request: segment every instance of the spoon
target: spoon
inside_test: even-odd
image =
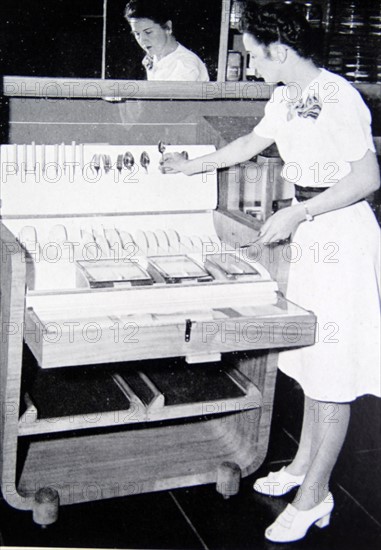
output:
[[[146,171],[148,174],[148,166],[150,163],[150,159],[148,153],[145,151],[143,151],[141,155],[140,160],[141,165]]]
[[[131,170],[135,162],[134,158],[131,152],[127,151],[124,155],[123,158],[123,162],[124,166],[130,170]]]
[[[118,171],[121,172],[123,168],[123,154],[118,154],[117,158],[117,162],[116,166]]]
[[[166,145],[163,141],[159,141],[158,145],[158,149],[161,154],[161,162],[164,162],[164,153],[166,149]]]
[[[166,149],[166,145],[163,141],[159,141],[158,145],[158,149],[161,154],[163,155]]]

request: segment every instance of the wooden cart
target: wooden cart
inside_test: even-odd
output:
[[[213,280],[186,279],[166,281],[149,263],[144,265],[155,284],[137,286],[118,282],[99,284],[84,277],[75,258],[52,260],[36,253],[48,253],[53,228],[64,226],[70,243],[90,232],[101,250],[102,242],[93,235],[116,228],[123,246],[122,230],[132,236],[141,266],[142,257],[163,256],[163,237],[168,239],[165,256],[202,258],[201,248],[207,244],[207,252],[244,253],[236,245],[255,238],[258,224],[217,207],[217,174],[191,176],[163,175],[151,168],[159,162],[156,146],[31,146],[2,146],[2,162],[16,167],[2,187],[1,260],[1,434],[0,471],[2,492],[7,503],[20,510],[32,510],[35,522],[46,525],[56,520],[59,505],[63,505],[213,482],[225,497],[238,492],[240,476],[248,476],[260,466],[267,452],[277,365],[277,349],[314,343],[315,315],[286,300],[271,276],[279,272],[279,251],[262,250],[261,263],[255,262],[258,279],[214,275]],[[114,161],[128,148],[137,159],[144,148],[151,158],[150,172],[140,169],[135,179],[126,171],[127,182],[115,182],[106,165],[94,166],[94,155],[110,155],[116,176],[121,172]],[[37,162],[43,158],[45,175],[50,161],[64,169],[63,161],[71,156],[80,161],[76,173],[63,171],[57,181],[44,177],[36,181]],[[210,146],[187,146],[190,156],[210,151]],[[24,229],[33,227],[38,237],[32,248]],[[84,179],[84,167],[90,168],[93,180]],[[53,242],[53,248],[62,252],[64,243]]]

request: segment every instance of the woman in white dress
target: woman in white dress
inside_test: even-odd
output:
[[[170,14],[167,10],[164,3],[157,0],[130,0],[125,9],[125,16],[130,26],[135,39],[146,54],[142,62],[146,70],[147,80],[162,81],[198,81],[203,82],[210,80],[206,66],[196,54],[179,43],[174,36]]]
[[[187,161],[177,155],[167,155],[163,165],[164,171],[180,171],[190,174],[202,171],[204,166],[229,166],[252,158],[275,141],[284,162],[283,176],[295,184],[296,197],[292,205],[275,213],[263,225],[260,238],[264,244],[276,243],[292,236],[292,247],[296,255],[291,259],[287,298],[316,313],[318,321],[316,343],[312,346],[280,353],[279,368],[300,383],[305,395],[304,416],[298,451],[290,465],[255,481],[254,489],[263,494],[279,496],[299,486],[294,500],[265,532],[266,539],[276,542],[289,542],[303,538],[312,524],[328,526],[334,502],[329,486],[330,477],[345,439],[350,416],[350,402],[365,394],[381,395],[380,362],[380,230],[372,211],[364,198],[380,187],[380,176],[371,131],[371,115],[356,89],[343,78],[320,68],[311,57],[311,30],[304,18],[292,5],[273,3],[261,7],[249,2],[242,17],[243,42],[255,61],[257,72],[269,83],[284,83],[275,89],[265,109],[265,116],[251,132],[212,154]]]

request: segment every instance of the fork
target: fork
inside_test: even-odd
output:
[[[110,155],[106,154],[103,154],[102,157],[104,168],[105,174],[107,174],[111,169],[111,159]]]

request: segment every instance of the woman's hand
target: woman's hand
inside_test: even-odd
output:
[[[280,210],[271,216],[263,225],[260,232],[260,241],[264,244],[275,244],[279,242],[287,240],[296,230],[300,222],[302,222],[305,218],[304,206],[302,204],[298,204]]]
[[[187,175],[191,175],[191,172],[189,168],[189,161],[183,153],[165,153],[160,162],[160,168],[163,173],[177,173],[181,172]]]

